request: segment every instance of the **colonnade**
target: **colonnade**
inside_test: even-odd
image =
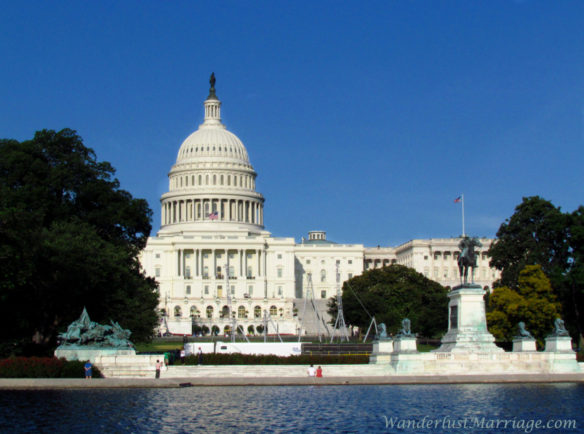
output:
[[[263,205],[260,201],[254,200],[227,199],[215,198],[203,198],[201,199],[185,199],[167,200],[162,205],[161,224],[165,225],[184,222],[205,221],[215,220],[219,221],[248,223],[263,226]]]
[[[251,278],[262,277],[266,275],[266,252],[262,249],[202,249],[176,249],[177,261],[177,275],[187,278],[220,279],[225,279],[225,273],[228,273],[228,278]],[[247,258],[250,253],[252,258]],[[229,258],[231,254],[234,258]]]

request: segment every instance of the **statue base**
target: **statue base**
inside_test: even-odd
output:
[[[390,355],[394,350],[394,341],[390,338],[382,338],[384,339],[375,340],[373,341],[372,352],[370,356],[370,363],[390,363]]]
[[[104,356],[136,356],[136,351],[132,348],[122,348],[82,346],[59,346],[55,351],[54,355],[58,358],[63,358],[70,361],[75,360],[83,361],[88,360],[93,363],[94,363],[97,357]]]
[[[517,339],[513,339],[513,352],[532,352],[537,351],[535,339],[526,338],[521,338]]]
[[[399,336],[394,339],[394,353],[408,353],[417,352],[416,340],[415,336]]]
[[[574,352],[572,348],[572,341],[570,336],[550,336],[545,339],[545,351],[548,352],[570,352],[570,353]]]
[[[472,284],[464,284],[455,287],[449,293],[449,327],[448,331],[441,341],[443,345],[435,352],[457,352],[480,353],[503,352],[503,350],[494,344],[495,338],[488,332],[487,327],[484,300],[484,291],[480,285]]]

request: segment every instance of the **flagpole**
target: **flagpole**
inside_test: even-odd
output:
[[[462,210],[462,235],[464,238],[465,234],[465,226],[464,209],[464,194],[461,194]]]

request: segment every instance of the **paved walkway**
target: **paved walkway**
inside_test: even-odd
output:
[[[466,384],[489,383],[554,383],[571,382],[584,383],[584,373],[578,374],[527,374],[505,375],[469,375],[447,376],[412,376],[362,377],[325,377],[321,378],[307,377],[219,378],[177,378],[167,379],[163,378],[133,379],[110,378],[85,380],[86,379],[0,379],[0,389],[74,389],[125,388],[172,388],[196,386],[265,386],[288,385],[361,385],[436,384]]]

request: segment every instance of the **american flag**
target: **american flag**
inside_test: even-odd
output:
[[[218,212],[216,211],[214,212],[209,214],[208,217],[210,220],[214,220],[218,219]]]
[[[454,199],[454,203],[458,203],[461,202],[462,196],[460,196]]]

